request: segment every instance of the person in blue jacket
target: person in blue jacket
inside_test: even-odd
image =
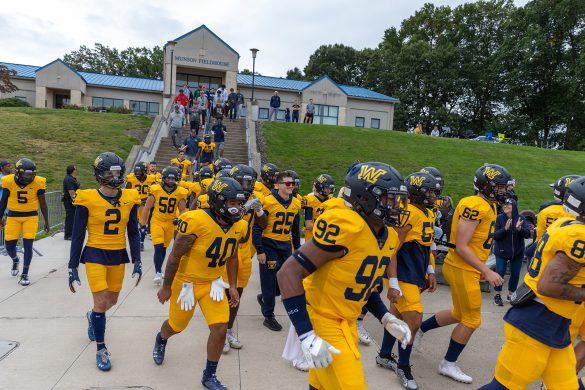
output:
[[[524,239],[532,237],[529,227],[524,216],[519,214],[516,202],[512,199],[507,199],[502,207],[502,213],[497,216],[495,224],[493,252],[496,258],[496,271],[503,279],[505,275],[508,263],[510,263],[510,277],[508,281],[508,290],[507,301],[510,302],[510,297],[516,289],[518,284],[525,247]],[[494,305],[503,306],[503,300],[501,296],[502,286],[495,286]]]

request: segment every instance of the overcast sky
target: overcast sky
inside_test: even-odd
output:
[[[285,76],[287,70],[296,66],[303,69],[312,53],[322,44],[341,43],[359,49],[378,46],[386,29],[392,26],[399,27],[402,20],[410,16],[424,4],[424,0],[320,0],[314,1],[299,0],[290,2],[277,0],[217,1],[183,1],[63,0],[45,1],[29,0],[24,3],[17,1],[5,1],[0,8],[0,61],[32,65],[44,65],[84,45],[92,47],[95,42],[120,49],[130,47],[163,45],[168,41],[205,24],[240,54],[239,69],[252,68],[252,61],[249,49],[253,47],[260,49],[256,62],[256,72],[269,76]],[[457,0],[434,0],[433,4],[456,6],[469,1]],[[513,0],[518,7],[526,4],[528,0]]]

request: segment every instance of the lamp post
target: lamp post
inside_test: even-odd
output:
[[[167,42],[167,45],[170,46],[171,57],[170,66],[170,71],[171,75],[169,90],[169,96],[172,97],[173,89],[172,84],[173,86],[173,68],[174,52],[174,48],[177,43],[177,42],[172,40]]]
[[[257,53],[259,50],[260,49],[253,48],[249,50],[252,52],[253,63],[252,78],[252,87],[251,100],[253,103],[254,99],[254,95],[255,79],[255,62],[257,54]]]

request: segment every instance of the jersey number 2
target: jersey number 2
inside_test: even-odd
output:
[[[117,227],[112,227],[112,225],[114,225],[118,224],[121,220],[121,214],[120,210],[116,209],[108,209],[105,213],[106,218],[107,217],[114,216],[114,219],[107,220],[104,224],[104,235],[114,235],[119,233],[119,228]]]

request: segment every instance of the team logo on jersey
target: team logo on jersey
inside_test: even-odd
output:
[[[224,189],[228,187],[228,183],[223,182],[219,181],[215,181],[212,186],[211,188],[214,192],[219,193]]]
[[[424,183],[425,177],[423,176],[411,176],[410,179],[410,183],[412,186],[419,187]]]
[[[387,171],[383,169],[377,168],[370,166],[366,165],[362,165],[360,171],[358,175],[358,179],[362,179],[370,183],[374,184],[379,178],[381,176],[387,173]]]
[[[484,174],[489,180],[493,180],[497,176],[502,174],[503,173],[498,170],[494,169],[488,166],[488,167],[485,168]]]

